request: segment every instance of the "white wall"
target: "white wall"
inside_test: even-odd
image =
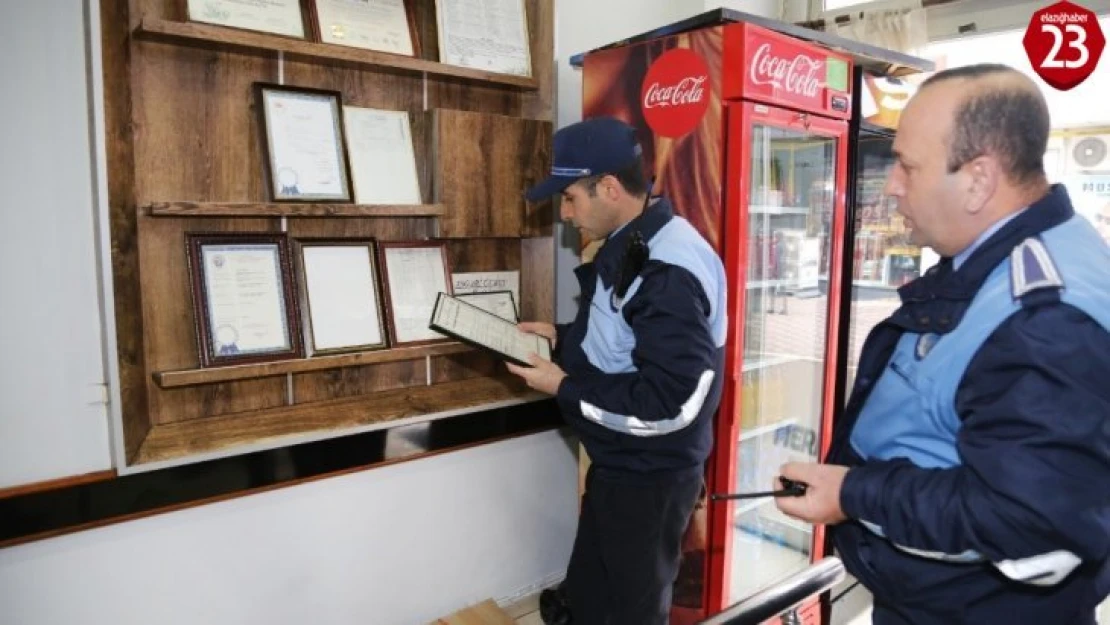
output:
[[[560,579],[569,556],[577,513],[577,462],[573,446],[558,432],[550,432],[0,550],[0,624],[22,625],[326,623],[384,625],[422,623],[488,597],[507,600]],[[101,70],[85,48],[86,7],[83,1],[21,2],[2,0],[0,4],[0,79],[5,97],[0,109],[0,269],[0,345],[5,353],[0,375],[0,487],[110,467],[109,439],[103,403],[102,312],[98,305],[94,184],[103,170],[94,166],[88,88]]]
[[[568,557],[576,518],[576,466],[566,440],[554,431],[480,447],[48,540],[0,550],[0,623],[15,625],[279,625],[420,625],[487,597],[505,600],[559,580]]]
[[[7,2],[0,6],[0,80],[4,95],[0,103],[0,271],[0,347],[4,351],[0,375],[0,488],[107,469],[111,466],[102,359],[94,225],[94,196],[85,28],[81,0],[66,0],[64,9],[59,2]]]

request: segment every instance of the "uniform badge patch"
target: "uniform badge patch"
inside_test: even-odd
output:
[[[928,333],[920,336],[916,345],[915,352],[917,360],[923,360],[931,351],[935,346],[939,339],[937,334]]]

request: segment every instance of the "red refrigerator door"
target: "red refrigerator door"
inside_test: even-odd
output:
[[[846,122],[751,102],[728,105],[724,250],[730,289],[730,321],[724,394],[716,436],[710,493],[767,490],[783,462],[815,461],[824,456],[830,435],[834,396],[835,358],[839,319],[829,312],[839,310],[849,129]],[[744,501],[713,501],[710,511],[709,611],[714,612],[801,570],[823,556],[823,530],[782,515],[770,499]]]

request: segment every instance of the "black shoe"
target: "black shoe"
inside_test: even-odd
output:
[[[545,625],[571,625],[572,621],[571,614],[564,597],[558,588],[541,590],[539,603],[540,609],[540,616]]]

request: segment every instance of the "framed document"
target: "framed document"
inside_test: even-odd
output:
[[[254,0],[185,0],[187,20],[305,39],[305,23],[300,0],[268,0],[261,2]]]
[[[520,271],[495,271],[493,272],[478,272],[458,273],[452,274],[453,294],[457,296],[462,294],[483,293],[502,291],[511,291],[513,299],[517,306],[515,315],[519,318],[520,312],[519,306],[520,298]]]
[[[436,0],[436,7],[440,61],[444,63],[492,72],[528,76],[532,74],[526,9],[523,0]]]
[[[351,202],[341,109],[340,92],[255,83],[265,141],[265,161],[271,196],[274,201],[317,202]]]
[[[415,56],[416,50],[412,15],[406,6],[405,0],[312,0],[319,40],[323,43],[368,49],[408,56]]]
[[[493,291],[489,292],[480,292],[465,294],[456,293],[455,297],[481,309],[496,315],[508,321],[515,323],[519,322],[517,309],[512,291]]]
[[[305,239],[297,241],[296,258],[302,287],[301,292],[304,303],[302,307],[311,355],[373,350],[388,347],[382,315],[374,240],[339,240]]]
[[[422,200],[409,117],[407,112],[343,106],[344,123],[354,190],[355,202],[359,204],[421,204]]]
[[[186,243],[195,321],[197,329],[201,366],[205,367],[301,357],[303,352],[298,323],[297,304],[293,293],[287,240],[283,234],[186,233]]]
[[[414,345],[448,341],[448,337],[427,326],[439,293],[451,294],[447,256],[445,242],[417,242],[379,242],[378,246],[383,278],[391,344],[395,346]]]
[[[530,355],[534,353],[546,360],[551,360],[550,343],[547,338],[535,334],[522,332],[516,324],[452,296],[441,293],[437,298],[429,326],[437,331],[471,345],[493,353],[501,358],[522,366],[531,367]]]

